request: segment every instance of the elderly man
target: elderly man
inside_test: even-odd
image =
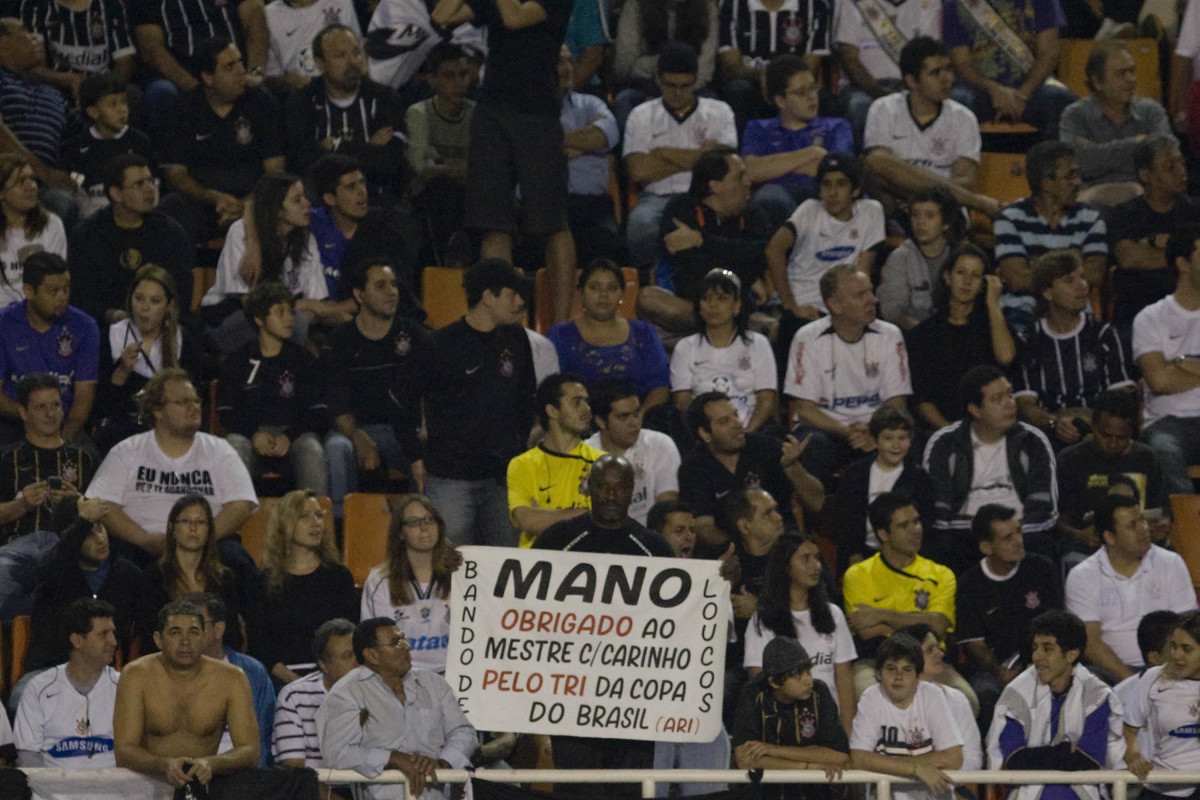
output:
[[[1172,135],[1170,123],[1165,110],[1157,101],[1136,94],[1137,84],[1134,59],[1126,43],[1117,38],[1096,42],[1092,48],[1084,70],[1092,94],[1069,105],[1060,118],[1059,139],[1075,146],[1084,187],[1079,194],[1079,201],[1104,206],[1115,206],[1141,193],[1134,155],[1140,143],[1151,135]]]
[[[476,745],[476,735],[445,680],[433,671],[413,670],[408,641],[391,618],[379,617],[362,621],[353,632],[353,652],[360,665],[351,670],[334,685],[316,715],[318,739],[326,765],[336,769],[353,769],[368,777],[375,777],[386,769],[398,769],[406,776],[410,793],[426,800],[443,800],[442,787],[428,783],[437,779],[436,769],[462,769],[468,766]],[[373,800],[389,800],[406,796],[404,788],[396,785],[371,785],[366,794]]]

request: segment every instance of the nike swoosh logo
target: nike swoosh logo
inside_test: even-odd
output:
[[[879,603],[887,599],[889,597],[886,595],[874,599],[872,602],[875,603]]]
[[[480,369],[482,365],[478,365],[472,368],[466,369],[466,375],[470,375],[474,373]]]
[[[1179,334],[1175,335],[1169,335],[1169,339],[1173,341],[1182,338],[1182,334]]]
[[[717,500],[729,494],[731,490],[724,490],[726,491],[717,492],[713,495]]]
[[[29,345],[19,345],[15,348],[17,352],[21,352],[25,351],[29,349]]]
[[[289,37],[295,34],[300,28],[298,27],[290,31],[285,32],[285,36]]]
[[[91,148],[90,147],[82,147],[78,149],[81,154],[85,154],[89,152]]]
[[[198,141],[203,141],[211,138],[212,134],[196,134],[195,138],[197,142]]]
[[[551,486],[541,487],[539,487],[538,491],[541,492],[546,492],[550,491],[553,487],[552,484]]]
[[[908,134],[900,134],[892,133],[892,139],[899,140],[908,138]]]

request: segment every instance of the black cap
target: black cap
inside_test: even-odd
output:
[[[862,169],[858,160],[851,152],[829,152],[821,161],[817,170],[816,181],[819,185],[826,173],[833,171],[841,172],[847,176],[854,188],[860,188],[862,184]]]
[[[522,274],[506,260],[497,258],[487,258],[479,261],[466,269],[463,278],[463,285],[468,296],[482,296],[483,291],[490,290],[496,295],[505,288],[511,288],[528,302],[533,298],[533,280]]]
[[[657,65],[657,74],[698,74],[698,57],[695,49],[685,42],[671,41],[664,44],[658,56]]]
[[[764,649],[762,659],[762,670],[761,675],[764,679],[768,677],[806,671],[812,669],[812,661],[806,650],[795,638],[787,637],[777,637],[768,642]]]

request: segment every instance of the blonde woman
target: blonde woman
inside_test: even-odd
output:
[[[342,563],[334,539],[332,527],[313,490],[296,490],[285,495],[271,511],[268,521],[263,564],[263,596],[257,605],[251,638],[251,653],[265,665],[278,687],[295,680],[316,668],[311,642],[316,629],[327,620],[341,617],[357,622],[357,598],[352,575]]]
[[[447,563],[456,564],[457,554],[447,537],[445,522],[431,500],[421,494],[405,494],[397,502],[388,534],[387,555],[384,561],[372,569],[364,585],[361,606],[361,619],[384,616],[394,619],[409,641],[413,667],[442,673],[445,669],[450,617],[449,600],[451,569]]]

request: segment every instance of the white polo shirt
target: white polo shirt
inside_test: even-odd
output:
[[[1085,622],[1100,622],[1101,638],[1122,662],[1133,667],[1143,667],[1143,660],[1137,642],[1137,627],[1143,617],[1153,610],[1168,610],[1180,613],[1197,609],[1196,596],[1186,564],[1177,553],[1152,545],[1133,576],[1128,579],[1115,571],[1106,551],[1103,547],[1068,572],[1066,583],[1066,608]]]
[[[860,254],[885,240],[885,219],[882,205],[874,199],[860,199],[853,202],[850,220],[843,221],[831,216],[819,199],[809,199],[800,204],[784,224],[792,231],[795,239],[787,264],[788,282],[795,300],[799,305],[811,305],[826,312],[819,288],[820,277],[829,269],[843,263],[856,263]]]
[[[913,165],[930,171],[944,178],[950,178],[952,165],[960,158],[966,158],[978,163],[980,159],[981,139],[977,118],[967,107],[951,99],[943,101],[940,111],[933,121],[924,126],[919,125],[913,117],[908,104],[909,92],[905,91],[880,97],[872,103],[868,112],[864,134],[864,151],[877,147],[887,147],[897,157]]]
[[[760,333],[748,330],[744,336],[736,336],[729,346],[721,348],[713,347],[703,332],[689,335],[678,342],[672,354],[670,365],[671,392],[690,391],[695,396],[708,391],[721,391],[727,395],[737,411],[743,425],[748,425],[757,407],[757,391],[777,389],[777,368],[770,341]]]
[[[901,80],[899,65],[881,48],[877,39],[853,0],[843,0],[834,4],[833,33],[835,44],[846,44],[856,48],[861,62],[868,72],[877,79]],[[940,38],[941,20],[941,4],[923,0],[879,0],[899,32],[910,41],[918,36],[925,35],[936,39]],[[842,75],[842,86],[850,83],[844,69]]]
[[[21,697],[16,717],[15,736],[17,750],[40,753],[46,767],[77,769],[91,769],[115,767],[113,714],[119,674],[109,666],[105,668],[87,695],[80,694],[66,675],[66,664],[60,664],[33,677]]]
[[[785,395],[813,401],[827,414],[840,423],[867,422],[878,407],[892,397],[912,394],[907,355],[903,334],[897,326],[879,319],[870,324],[856,343],[847,342],[837,335],[830,320],[822,317],[801,327],[792,340],[783,388]]]
[[[660,146],[686,149],[699,149],[707,139],[733,148],[737,148],[737,132],[733,111],[726,102],[698,96],[694,108],[681,118],[674,115],[661,99],[650,100],[637,106],[628,116],[624,133],[624,156],[636,153],[649,153]],[[643,192],[658,195],[671,195],[687,192],[691,181],[691,171],[683,171],[643,186]]]
[[[1133,357],[1135,361],[1147,353],[1160,352],[1167,361],[1181,355],[1200,359],[1200,310],[1190,311],[1179,305],[1172,294],[1142,309],[1135,317],[1132,336]],[[1148,425],[1166,416],[1191,417],[1200,416],[1200,387],[1174,394],[1157,394],[1147,386],[1144,393],[1144,425]]]

